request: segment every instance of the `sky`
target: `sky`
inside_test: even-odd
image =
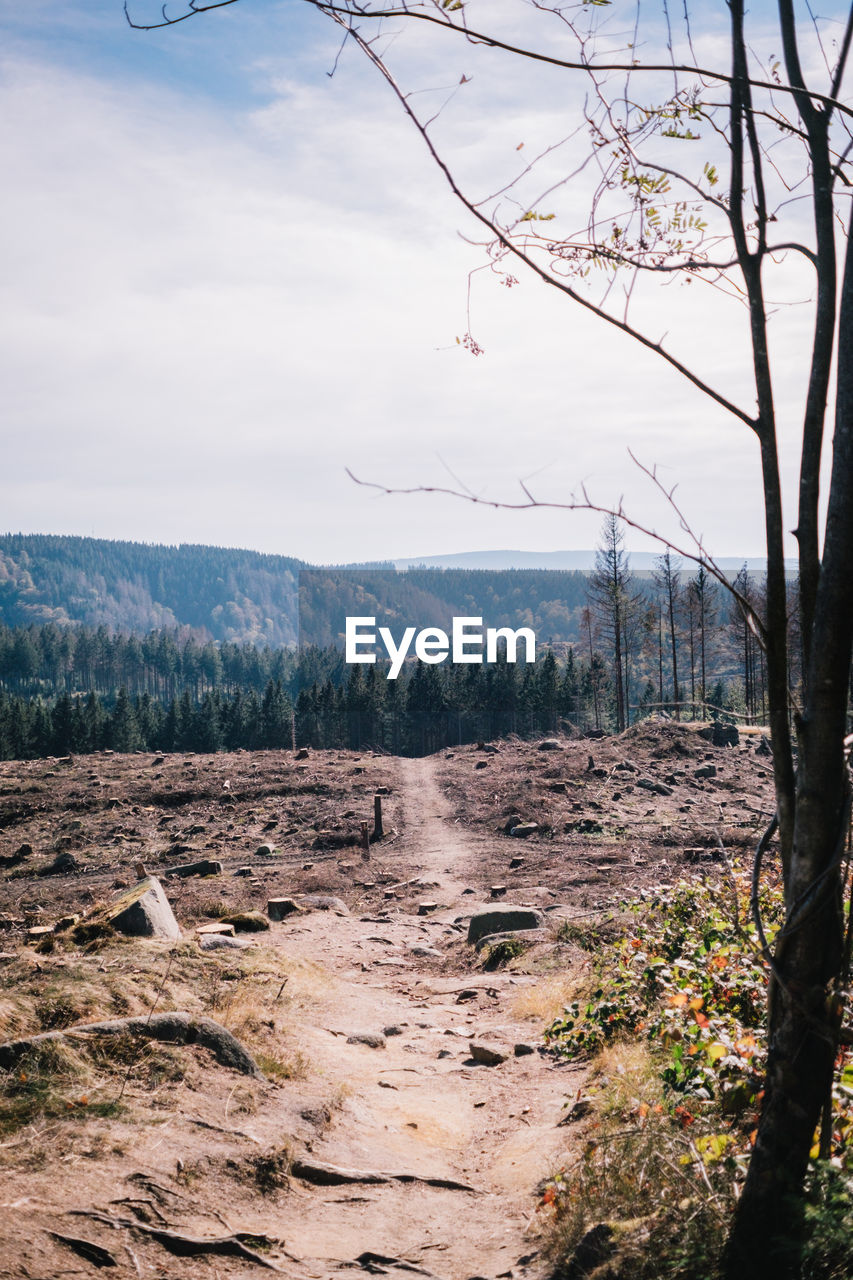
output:
[[[563,503],[583,487],[603,507],[623,502],[636,519],[684,540],[673,517],[627,452],[659,470],[711,551],[723,557],[763,554],[758,453],[751,433],[648,354],[520,269],[511,289],[483,267],[478,227],[453,196],[390,91],[355,48],[342,50],[337,29],[302,0],[250,0],[155,33],[130,30],[118,0],[0,0],[3,197],[0,368],[3,434],[0,516],[3,531],[63,533],[151,542],[235,545],[329,564],[507,547],[543,551],[594,546],[602,517],[589,512],[496,510],[433,494],[383,494],[349,477],[396,489],[449,485],[497,502],[518,502],[522,481],[544,502]],[[578,122],[579,98],[547,70],[520,68],[504,57],[387,28],[387,47],[420,104],[444,104],[435,132],[462,177],[484,196]],[[662,336],[751,412],[753,399],[744,367],[744,311],[712,291],[671,286],[644,294],[642,320],[654,339]],[[785,407],[782,458],[789,497],[796,477],[796,415],[809,312],[785,307],[776,322],[778,398]],[[512,11],[500,0],[506,30],[530,40],[538,17],[531,7]],[[544,162],[548,178],[565,174],[581,155],[577,138]],[[812,283],[796,264],[785,268],[783,300],[808,298]],[[719,6],[699,35],[709,57],[720,52]],[[571,216],[574,181],[555,195]],[[474,356],[457,340],[470,331],[484,353]],[[157,8],[141,0],[131,11],[142,21]],[[628,546],[648,550],[651,541],[629,533]]]

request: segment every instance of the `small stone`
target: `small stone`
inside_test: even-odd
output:
[[[198,944],[201,950],[232,949],[245,949],[250,946],[250,942],[223,934],[207,934],[199,937]]]
[[[583,1097],[576,1100],[568,1111],[567,1114],[560,1123],[564,1124],[570,1122],[574,1122],[586,1117],[595,1110],[595,1105],[593,1099],[588,1097]]]
[[[404,1027],[394,1024],[383,1028],[383,1034],[387,1037],[399,1036],[404,1034]]]
[[[641,778],[636,781],[636,786],[659,795],[668,796],[672,795],[672,790],[664,784],[649,778]]]
[[[470,1053],[473,1060],[481,1065],[494,1066],[500,1065],[508,1060],[508,1053],[504,1050],[480,1041],[471,1041],[469,1045]]]
[[[346,1044],[353,1044],[362,1045],[374,1049],[384,1049],[386,1046],[386,1040],[385,1035],[377,1033],[355,1033],[347,1037]]]
[[[333,895],[313,894],[307,894],[300,897],[300,906],[323,911],[331,911],[338,915],[346,916],[350,914],[348,907],[341,899]]]
[[[272,921],[280,921],[293,914],[301,914],[302,908],[291,898],[282,897],[278,898],[270,899],[267,904],[267,914]]]
[[[264,914],[257,910],[249,910],[233,913],[222,918],[225,923],[233,925],[236,932],[254,932],[268,930],[270,926],[269,920]]]

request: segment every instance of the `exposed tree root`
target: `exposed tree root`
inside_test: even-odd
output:
[[[20,1060],[43,1043],[84,1038],[90,1036],[129,1034],[142,1038],[183,1045],[199,1045],[210,1050],[218,1062],[243,1074],[263,1078],[259,1068],[243,1045],[226,1029],[211,1019],[192,1015],[186,1012],[166,1012],[147,1016],[132,1017],[78,1025],[0,1044],[0,1069],[13,1069]]]
[[[155,1240],[175,1256],[186,1257],[208,1254],[237,1257],[274,1271],[281,1270],[273,1261],[264,1257],[247,1246],[248,1241],[273,1247],[279,1242],[257,1233],[239,1232],[220,1237],[198,1237],[151,1225],[129,1218],[115,1217],[97,1210],[75,1209],[67,1211],[74,1215],[88,1217],[116,1229],[127,1229],[139,1232]]]
[[[450,1190],[474,1192],[475,1188],[467,1184],[443,1177],[430,1177],[404,1172],[361,1171],[343,1168],[319,1162],[297,1159],[292,1162],[290,1171],[293,1176],[316,1185],[383,1184],[394,1182],[415,1183]]]

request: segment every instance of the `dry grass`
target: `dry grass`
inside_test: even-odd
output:
[[[172,946],[138,940],[112,939],[90,953],[63,942],[50,957],[40,958],[38,968],[25,958],[4,968],[0,982],[0,1038],[18,1038],[98,1020],[178,1009],[215,1018],[241,1040],[269,1078],[280,1081],[306,1078],[311,1063],[287,1038],[296,1010],[315,1005],[325,983],[319,966],[292,963],[277,950],[260,945],[239,952],[205,953],[191,940]],[[0,1132],[7,1136],[44,1120],[64,1122],[109,1113],[118,1108],[137,1121],[143,1119],[139,1106],[169,1107],[191,1061],[184,1050],[127,1036],[102,1037],[83,1047],[55,1041],[41,1046],[13,1071],[0,1076]],[[231,1106],[254,1107],[241,1093]]]
[[[524,988],[513,996],[510,1006],[510,1011],[514,1017],[544,1025],[550,1024],[562,1011],[565,1005],[578,996],[578,981],[569,975],[563,973],[553,975]]]
[[[584,1150],[569,1166],[553,1174],[544,1191],[551,1222],[546,1232],[546,1251],[556,1264],[556,1274],[584,1275],[598,1264],[583,1258],[593,1231],[609,1233],[614,1259],[606,1264],[608,1275],[630,1276],[635,1280],[710,1280],[718,1274],[719,1252],[731,1206],[730,1187],[722,1181],[713,1191],[692,1165],[690,1137],[670,1115],[659,1076],[646,1044],[625,1041],[606,1048],[595,1061],[588,1088],[597,1105],[588,1125]]]

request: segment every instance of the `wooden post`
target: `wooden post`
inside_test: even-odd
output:
[[[384,834],[382,820],[381,796],[377,793],[374,797],[374,827],[371,840],[375,841],[382,839]]]

